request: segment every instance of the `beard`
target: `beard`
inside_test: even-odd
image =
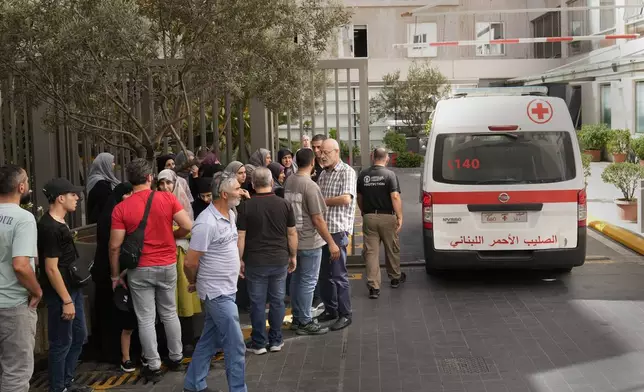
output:
[[[241,198],[237,197],[239,198],[230,199],[228,202],[228,207],[231,208],[236,207],[240,204]]]
[[[23,204],[29,204],[31,201],[32,192],[31,190],[21,195],[20,202],[21,206]]]

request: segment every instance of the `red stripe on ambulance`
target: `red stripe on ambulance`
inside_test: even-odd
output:
[[[470,204],[513,204],[536,203],[577,203],[579,190],[539,190],[537,191],[497,191],[475,192],[430,192],[433,204],[455,205]],[[507,194],[509,198],[506,203],[502,203],[499,199],[501,194]]]

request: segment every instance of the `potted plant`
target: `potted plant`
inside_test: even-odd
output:
[[[640,137],[640,138],[633,139],[631,142],[631,147],[639,162],[641,166],[644,166],[644,137]]]
[[[623,162],[621,163],[613,163],[605,168],[601,175],[602,180],[617,187],[622,193],[623,197],[615,200],[618,210],[619,218],[630,222],[637,222],[637,200],[635,197],[635,193],[638,187],[638,183],[644,175],[644,167],[634,163]]]
[[[578,133],[578,137],[582,150],[593,157],[592,161],[597,162],[601,161],[601,151],[606,145],[611,130],[604,124],[591,124],[589,125],[583,125],[581,130]]]
[[[626,161],[627,155],[630,149],[631,139],[631,132],[627,129],[621,129],[619,130],[611,130],[609,134],[609,138],[607,146],[609,150],[613,156],[613,161],[617,163]]]
[[[406,152],[407,146],[406,138],[404,134],[393,131],[389,131],[384,135],[383,141],[386,147],[390,150],[391,154],[391,165],[394,166],[396,165],[396,160],[398,155],[404,152]]]
[[[582,153],[581,157],[582,159],[582,165],[585,182],[586,186],[588,182],[588,179],[591,175],[591,168],[590,164],[592,160],[592,156],[588,154]]]

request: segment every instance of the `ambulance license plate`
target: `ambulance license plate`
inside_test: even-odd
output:
[[[482,223],[516,223],[527,222],[528,214],[527,212],[493,212],[489,213],[485,212],[486,213],[481,213],[481,219]]]

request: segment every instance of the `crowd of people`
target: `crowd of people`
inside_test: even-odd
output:
[[[356,203],[365,217],[365,257],[370,298],[378,298],[380,288],[379,245],[383,241],[392,288],[406,280],[400,269],[398,233],[403,222],[399,183],[394,173],[385,168],[388,157],[384,148],[373,152],[374,165],[357,176],[353,168],[341,160],[338,142],[319,134],[310,139],[305,135],[297,153],[282,148],[275,163],[268,149],[259,149],[252,154],[247,165],[236,160],[223,167],[213,152],[199,158],[189,151],[158,157],[156,171],[145,159],[135,159],[125,167],[128,182],[121,182],[114,173],[114,155],[101,152],[92,163],[84,190],[63,178],[52,179],[43,188],[50,206],[37,223],[33,215],[19,206],[30,196],[29,178],[24,169],[9,164],[0,168],[0,390],[28,392],[33,363],[36,309],[41,299],[47,304],[49,351],[49,387],[51,392],[90,390],[74,381],[75,369],[87,338],[83,289],[91,277],[96,287],[92,318],[92,341],[103,360],[118,362],[124,372],[134,372],[137,355],[142,365],[141,375],[151,383],[161,380],[162,350],[167,351],[166,366],[171,370],[182,369],[184,355],[192,353],[184,384],[185,391],[205,391],[210,359],[223,350],[229,391],[245,391],[245,353],[279,352],[284,344],[282,329],[286,301],[290,300],[293,317],[291,328],[297,335],[318,335],[347,328],[352,322],[351,294],[347,266],[347,247],[354,223]],[[74,242],[74,235],[66,223],[66,215],[76,210],[83,190],[87,196],[86,210],[88,223],[96,223],[96,251],[92,263],[81,259]],[[248,343],[243,340],[239,318],[239,308],[249,310],[253,333]],[[201,332],[194,327],[193,316],[202,314],[204,322]],[[141,353],[134,356],[131,348],[137,335]]]

